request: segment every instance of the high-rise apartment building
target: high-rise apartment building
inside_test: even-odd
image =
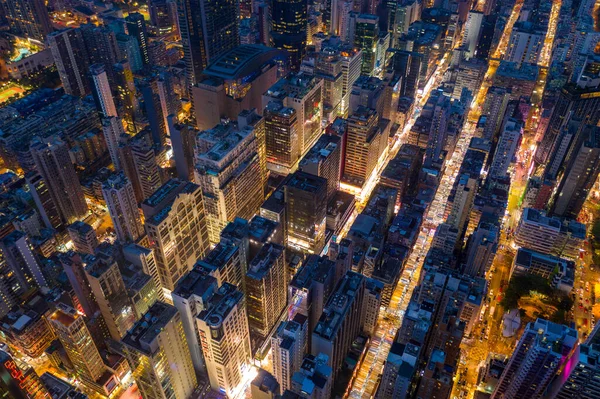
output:
[[[289,179],[284,186],[287,222],[288,246],[319,255],[325,244],[327,180],[323,178],[301,171],[296,171]]]
[[[503,127],[497,144],[488,175],[494,177],[502,177],[507,174],[509,166],[514,160],[521,141],[523,127],[522,123],[514,118],[508,118],[505,122]]]
[[[83,379],[94,383],[100,379],[105,372],[106,368],[98,350],[86,325],[83,317],[74,309],[63,305],[58,307],[48,318],[48,320],[62,344],[78,376]]]
[[[296,115],[298,120],[298,132],[301,156],[306,153],[318,138],[321,132],[321,123],[323,115],[323,80],[313,76],[301,72],[299,73],[291,73],[286,77],[281,79],[266,92],[263,95],[263,107],[265,107],[272,101],[276,101],[281,103],[286,107],[292,108],[296,111]]]
[[[482,112],[482,115],[486,115],[486,121],[482,135],[482,138],[489,140],[494,139],[499,130],[504,119],[504,117],[511,94],[511,90],[508,88],[493,86],[488,89]]]
[[[200,344],[200,338],[197,326],[196,318],[201,311],[205,310],[206,305],[212,296],[218,289],[218,283],[216,278],[208,275],[198,268],[194,268],[183,277],[178,283],[172,294],[173,302],[181,317],[187,343],[194,367],[197,372],[203,372],[205,365]]]
[[[52,53],[65,93],[82,97],[88,94],[90,90],[90,86],[86,76],[88,69],[88,56],[84,41],[80,30],[71,28],[67,28],[62,30],[51,33],[47,36],[47,41]]]
[[[24,304],[14,308],[5,316],[1,319],[0,326],[0,330],[5,336],[10,345],[15,347],[21,352],[31,358],[36,359],[44,354],[44,351],[50,347],[52,343],[56,338],[52,329],[46,318],[51,310],[48,302],[40,295],[36,295],[30,299]]]
[[[84,254],[94,254],[99,243],[95,230],[91,225],[81,221],[77,221],[70,225],[67,229],[75,251]]]
[[[149,399],[161,399],[165,398],[184,399],[189,398],[197,385],[197,381],[189,351],[180,315],[176,308],[162,302],[156,302],[141,319],[135,324],[121,341],[125,355],[133,374],[133,378],[136,382],[142,396]]]
[[[133,325],[135,321],[135,316],[132,305],[127,294],[126,288],[120,271],[116,261],[109,257],[100,254],[97,256],[89,259],[85,268],[86,275],[88,282],[110,334],[113,339],[117,341],[122,339]]]
[[[546,29],[529,21],[519,21],[513,26],[505,58],[506,61],[516,62],[519,66],[523,63],[537,64],[542,50],[546,33]]]
[[[332,376],[335,378],[353,341],[362,330],[364,321],[362,312],[365,293],[366,278],[361,274],[349,271],[338,284],[329,298],[321,316],[312,334],[311,354],[316,355],[323,353],[329,357],[329,364],[333,370]]]
[[[197,317],[197,324],[207,371],[212,389],[223,392],[227,395],[234,396],[240,383],[251,366],[251,353],[247,314],[244,299],[244,294],[233,285],[226,283],[219,288],[206,305],[205,309]]]
[[[574,152],[565,168],[565,172],[557,189],[551,209],[553,215],[575,219],[577,218],[590,191],[597,180],[600,170],[600,162],[597,161],[600,157],[600,128],[595,126],[585,129],[579,145],[575,145]]]
[[[379,17],[371,14],[360,14],[356,19],[356,23],[353,41],[354,45],[362,50],[362,59],[361,72],[363,75],[372,76],[376,63],[376,49],[379,38]]]
[[[500,233],[498,227],[494,224],[481,221],[471,236],[467,248],[467,255],[465,265],[463,270],[465,274],[476,277],[484,276],[491,266],[497,249]]]
[[[134,175],[141,193],[142,199],[150,198],[162,184],[160,173],[154,149],[150,143],[147,136],[143,137],[135,137],[129,143],[125,144],[123,150],[123,155],[119,157],[122,160],[131,159],[133,163],[130,173],[126,172],[133,183],[133,180],[130,174]],[[127,159],[127,155],[131,156]]]
[[[292,378],[292,386],[290,390],[299,397],[304,398],[325,399],[331,397],[331,392],[334,380],[332,367],[330,365],[330,359],[328,355],[320,353],[316,356],[309,354],[304,357],[300,370],[295,373]]]
[[[558,138],[560,132],[569,119],[576,118],[583,121],[585,124],[596,125],[600,120],[600,88],[592,83],[578,82],[580,83],[569,83],[562,88],[551,115],[545,132],[536,152],[535,157],[536,162],[540,164],[544,164],[549,160],[550,155],[557,152],[556,145],[561,143]]]
[[[273,46],[281,50],[285,50],[289,53],[290,61],[289,65],[292,70],[297,71],[304,56],[306,50],[308,27],[307,23],[308,5],[306,0],[275,0],[270,5],[271,39]]]
[[[248,125],[241,128],[234,122],[227,124],[220,124],[211,129],[199,133],[196,138],[195,153],[195,180],[202,189],[205,205],[210,243],[215,244],[220,241],[220,233],[226,225],[237,217],[249,219],[257,212],[264,199],[263,171],[259,170],[261,166],[258,153],[259,145],[254,127]]]
[[[331,200],[339,188],[340,180],[342,149],[342,141],[339,136],[331,135],[322,135],[302,159],[299,164],[299,170],[308,173],[325,178],[327,181],[327,201]]]
[[[600,353],[598,345],[598,334],[599,328],[596,326],[585,342],[577,346],[570,361],[573,367],[565,367],[549,388],[547,397],[553,399],[569,399],[573,398],[588,399],[592,399],[596,397],[600,394],[600,386],[599,382],[600,376]]]
[[[343,180],[357,187],[362,187],[367,181],[375,169],[380,158],[387,147],[387,137],[383,137],[381,130],[378,125],[379,116],[375,110],[361,106],[359,106],[355,112],[348,119],[348,126],[346,148],[346,157],[343,168],[344,172]]]
[[[92,83],[92,93],[98,110],[104,118],[114,117],[118,116],[111,88],[109,82],[107,73],[104,64],[94,64],[90,66],[89,72]]]
[[[577,330],[542,319],[538,319],[534,322],[528,323],[500,379],[496,388],[492,394],[492,399],[504,398],[509,399],[527,397],[527,398],[542,397],[552,379],[561,366],[570,356],[577,345],[578,337]]]
[[[86,316],[92,318],[98,309],[98,307],[86,277],[85,270],[85,257],[75,252],[71,251],[60,256],[60,260],[66,275],[73,290],[78,303],[76,304],[77,310],[83,312]]]
[[[139,13],[135,12],[129,14],[125,19],[126,23],[127,33],[136,39],[139,47],[142,60],[143,64],[146,65],[150,63],[148,48],[149,43],[148,42],[149,38],[148,35],[145,21],[143,15]]]
[[[46,142],[38,141],[31,144],[30,150],[38,171],[43,177],[49,189],[53,201],[58,207],[63,223],[70,224],[84,217],[88,211],[83,192],[76,173],[71,161],[67,144],[63,141],[56,137],[51,137]]]
[[[194,144],[196,137],[199,132],[194,126],[186,124],[177,124],[174,115],[171,115],[167,117],[168,123],[168,129],[171,140],[171,144],[173,149],[173,156],[175,163],[178,178],[182,180],[192,180],[194,175]]]
[[[263,247],[250,263],[245,277],[246,281],[246,304],[248,312],[248,323],[251,332],[262,339],[266,339],[280,317],[287,303],[286,298],[286,292],[287,280],[286,273],[285,248],[278,244],[270,243]]]
[[[43,223],[48,228],[58,229],[63,226],[60,214],[50,192],[49,188],[44,179],[38,172],[31,171],[25,176],[26,182],[33,199],[36,208],[39,213]]]
[[[28,238],[22,231],[13,231],[3,238],[0,242],[0,315],[4,315],[9,312],[11,308],[21,302],[20,297],[32,288],[36,286],[41,287],[49,287],[46,278],[42,273],[41,266],[36,256],[33,252]]]
[[[245,111],[250,112],[254,109],[262,109],[262,96],[281,76],[281,66],[287,56],[285,52],[274,48],[255,44],[243,44],[235,47],[225,52],[217,59],[209,64],[198,78],[197,84],[192,87],[191,94],[193,101],[197,128],[201,130],[211,129],[225,119],[236,120]]]
[[[182,40],[188,82],[190,86],[196,84],[202,72],[208,65],[219,57],[239,44],[239,0],[230,0],[214,3],[203,0],[182,0],[177,2],[179,19],[179,28]]]
[[[53,31],[52,23],[49,16],[48,11],[43,0],[7,0],[0,7],[4,8],[4,14],[11,28],[12,32],[30,39],[34,39],[43,43],[47,35]]]
[[[468,16],[465,25],[463,37],[461,45],[466,47],[468,58],[475,58],[475,53],[481,32],[481,27],[483,20],[484,15],[481,11],[472,10],[468,12]]]
[[[197,260],[203,257],[208,247],[208,238],[205,213],[201,188],[193,183],[171,179],[146,200],[142,204],[145,220],[145,229],[152,249],[153,249],[162,286],[168,296],[182,276],[189,271]]]
[[[111,160],[116,169],[119,170],[124,166],[119,153],[119,143],[125,132],[121,118],[114,116],[102,119],[102,129]]]
[[[292,380],[292,376],[299,371],[308,348],[308,317],[298,312],[292,320],[284,321],[280,322],[275,332],[271,338],[271,347],[272,355],[273,373],[279,384],[282,392],[291,388]]]
[[[102,187],[102,191],[118,240],[122,242],[137,242],[144,234],[144,232],[132,184],[122,171],[109,177],[104,183]]]
[[[297,114],[293,108],[285,107],[280,102],[269,102],[263,112],[263,116],[265,120],[265,131],[266,153],[267,167],[271,170],[287,173],[294,169],[300,158],[301,140],[298,124],[299,124]]]

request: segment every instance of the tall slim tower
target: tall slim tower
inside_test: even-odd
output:
[[[93,85],[92,89],[92,93],[98,109],[102,116],[106,118],[111,117],[117,117],[117,112],[110,86],[107,73],[103,64],[94,64],[90,66],[90,73]]]
[[[118,170],[122,169],[121,159],[119,155],[119,142],[125,133],[121,118],[115,116],[111,116],[102,120],[102,129],[111,160],[116,169]]]
[[[53,200],[58,207],[63,223],[70,224],[83,217],[87,214],[88,209],[79,180],[70,159],[68,147],[66,143],[56,137],[50,137],[47,142],[38,141],[33,143],[30,148],[31,154],[34,160],[37,169],[43,177],[48,187]]]
[[[227,0],[216,2],[212,2],[205,0],[177,0],[180,32],[184,51],[184,58],[186,66],[189,86],[196,84],[200,75],[210,62],[239,44],[239,19],[240,7],[239,0]]]
[[[85,268],[86,276],[101,313],[112,338],[117,341],[124,337],[127,332],[133,325],[135,321],[135,314],[126,290],[122,275],[116,262],[110,257],[100,255],[89,260]]]
[[[277,102],[270,102],[266,107],[263,113],[265,121],[265,131],[266,153],[267,167],[270,169],[281,169],[289,172],[296,165],[300,158],[301,138],[298,131],[298,123],[296,111],[292,108],[285,107],[281,104]]]
[[[143,64],[147,66],[150,62],[148,47],[148,35],[144,18],[142,14],[135,12],[137,13],[131,13],[125,18],[128,34],[136,38],[139,46]]]
[[[106,370],[104,363],[88,329],[84,321],[84,318],[73,309],[66,306],[61,306],[48,317],[48,319],[58,337],[63,345],[70,360],[71,361],[78,376],[89,381],[95,382],[99,380]]]
[[[287,181],[284,188],[287,220],[288,246],[294,248],[316,254],[320,253],[325,244],[326,213],[327,201],[327,180],[321,177],[312,175],[298,170]]]
[[[571,156],[562,179],[558,187],[551,210],[554,215],[573,219],[577,218],[590,191],[597,179],[600,172],[600,128],[595,126],[588,126],[581,134],[585,136],[578,148],[574,148],[574,156]]]
[[[137,138],[132,141],[130,149],[133,160],[135,172],[143,198],[148,198],[160,187],[162,183],[154,149],[152,147],[145,138]]]
[[[136,242],[144,233],[141,221],[139,210],[137,206],[134,190],[132,185],[123,172],[120,172],[111,176],[103,185],[102,190],[104,198],[108,208],[111,219],[113,223],[118,240],[122,242]]]
[[[266,244],[248,266],[248,273],[246,274],[247,308],[249,312],[249,328],[257,335],[267,339],[269,333],[279,319],[286,304],[286,289],[287,281],[286,274],[285,251],[284,247],[273,243]]]
[[[276,331],[271,338],[271,344],[273,360],[273,373],[281,387],[282,392],[291,388],[292,384],[292,377],[295,372],[299,371],[303,361],[304,356],[307,352],[308,342],[308,317],[298,312],[291,321],[281,321]]]
[[[577,330],[542,319],[537,320],[528,324],[515,349],[492,395],[492,399],[499,399],[534,398],[542,396],[554,376],[559,369],[570,356],[577,344],[578,338]]]
[[[88,70],[88,56],[84,41],[80,30],[76,29],[69,28],[54,32],[48,35],[47,41],[52,53],[63,86],[66,93],[71,95],[83,97],[89,93],[90,89],[86,74]]]
[[[201,340],[201,345],[209,377],[211,388],[233,397],[245,373],[247,373],[251,363],[251,355],[248,322],[244,300],[244,294],[233,285],[225,282],[218,290],[207,305],[207,309],[201,312],[197,318],[197,326]]]
[[[306,50],[307,38],[307,21],[308,5],[306,0],[274,0],[271,4],[271,37],[273,46],[279,49],[288,51],[290,55],[290,66],[292,70],[297,71],[304,56]]]

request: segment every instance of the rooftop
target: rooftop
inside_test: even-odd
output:
[[[262,70],[263,66],[267,64],[275,64],[275,60],[284,57],[283,52],[274,48],[256,44],[246,44],[235,47],[226,52],[209,65],[203,72],[204,75],[221,78],[225,80],[233,80],[242,78],[246,78]]]
[[[290,284],[292,286],[301,289],[308,289],[312,286],[313,282],[323,283],[334,275],[335,269],[335,263],[326,257],[322,257],[315,255],[309,255],[306,259],[298,271],[294,276]]]
[[[148,311],[143,316],[128,332],[121,342],[139,351],[150,355],[154,354],[159,347],[156,341],[158,336],[169,322],[174,318],[177,313],[177,308],[159,301],[154,303]]]
[[[304,172],[300,171],[296,171],[286,183],[286,187],[290,187],[301,190],[313,193],[317,193],[323,190],[327,185],[327,180],[321,177],[317,176]]]
[[[261,280],[266,276],[270,269],[278,259],[283,259],[283,255],[285,250],[284,247],[274,243],[270,243],[263,246],[259,252],[250,263],[248,268],[247,277],[257,280]]]
[[[217,280],[213,277],[199,270],[193,269],[182,277],[179,281],[172,294],[175,296],[187,299],[194,295],[200,297],[210,297],[217,287]]]
[[[325,339],[330,340],[336,336],[339,329],[343,323],[346,314],[354,301],[356,297],[357,291],[361,288],[361,284],[364,284],[365,278],[362,274],[349,271],[338,284],[335,290],[329,298],[321,316],[314,330],[313,334],[320,336]]]
[[[306,74],[303,72],[291,72],[285,77],[281,79],[268,89],[264,95],[270,97],[281,100],[287,97],[292,98],[297,98],[302,99],[321,81],[314,76]]]
[[[228,283],[223,283],[223,284],[210,299],[206,309],[204,310],[198,315],[198,319],[205,321],[211,328],[218,328],[228,316],[232,309],[243,301],[244,294],[233,285]]]

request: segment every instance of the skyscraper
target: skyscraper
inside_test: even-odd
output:
[[[92,292],[94,296],[112,339],[119,341],[133,325],[135,321],[135,316],[132,305],[127,294],[126,288],[120,271],[116,261],[110,257],[99,254],[97,257],[90,258],[85,268],[86,276]]]
[[[318,176],[325,178],[327,181],[327,201],[331,200],[339,188],[341,167],[341,154],[342,141],[339,136],[331,135],[322,135],[311,149],[307,153],[304,158],[300,161],[299,170]]]
[[[145,218],[145,227],[151,247],[154,251],[157,267],[165,294],[169,296],[179,279],[189,271],[197,260],[203,257],[208,247],[208,238],[205,213],[201,188],[193,183],[171,179],[157,190],[154,194],[142,203],[142,207]]]
[[[239,0],[229,0],[214,2],[203,0],[177,0],[179,20],[179,27],[183,46],[188,82],[190,86],[195,85],[198,81],[199,76],[209,63],[239,44]]]
[[[0,6],[0,8],[4,8],[5,15],[10,25],[12,32],[25,37],[43,42],[48,34],[53,31],[52,23],[43,0],[8,0]]]
[[[51,137],[46,142],[38,141],[31,144],[30,150],[37,169],[43,177],[48,187],[54,203],[56,204],[59,210],[63,223],[70,224],[84,217],[88,211],[83,192],[76,173],[71,161],[68,148],[66,143],[56,137]]]
[[[352,342],[362,330],[364,321],[362,312],[366,278],[361,274],[349,271],[338,284],[329,298],[321,316],[312,334],[311,354],[316,355],[323,353],[329,357],[328,364],[334,370],[332,374],[334,379],[341,368],[344,358]]]
[[[387,137],[383,137],[378,126],[378,116],[375,110],[360,106],[348,119],[348,126],[346,148],[346,157],[343,168],[344,172],[343,180],[352,184],[358,187],[362,187],[368,180],[376,166],[383,151],[387,146]]]
[[[573,219],[577,218],[590,191],[597,179],[600,172],[600,134],[600,128],[595,126],[589,126],[581,133],[583,136],[581,142],[578,147],[573,149],[574,153],[565,169],[565,172],[557,189],[551,209],[552,214]]]
[[[471,10],[468,14],[467,20],[465,24],[464,33],[461,45],[466,47],[468,58],[475,58],[475,53],[481,32],[481,27],[484,15],[481,11]]]
[[[84,41],[80,29],[67,28],[47,35],[47,41],[52,53],[65,93],[82,97],[88,94],[90,90],[89,82],[86,76],[88,69],[88,56]]]
[[[68,232],[73,244],[74,250],[82,254],[88,254],[93,255],[99,244],[95,230],[92,226],[82,221],[76,221],[67,228]]]
[[[126,22],[127,31],[129,35],[136,38],[140,50],[142,61],[144,65],[148,65],[150,61],[148,49],[148,35],[146,25],[144,18],[142,14],[135,12],[137,13],[131,13],[125,18]]]
[[[308,5],[306,0],[275,0],[270,4],[271,20],[271,38],[273,46],[279,49],[288,51],[290,55],[290,68],[295,71],[299,69],[300,63],[306,51],[307,35],[307,21]]]
[[[123,172],[112,175],[103,185],[102,188],[103,196],[107,206],[118,240],[122,242],[136,242],[144,233],[140,218],[140,215],[132,185]]]
[[[307,352],[308,344],[308,317],[298,312],[292,320],[282,321],[271,338],[271,347],[273,359],[272,363],[274,376],[277,380],[281,388],[282,392],[291,388],[293,374],[300,370],[304,356]]]
[[[281,102],[284,106],[292,108],[296,111],[296,115],[298,119],[298,131],[301,157],[313,145],[318,138],[321,132],[321,123],[323,115],[323,83],[322,79],[303,73],[292,73],[281,79],[266,92],[263,95],[263,106],[267,106],[269,102],[274,101]]]
[[[596,125],[600,119],[600,88],[591,84],[588,86],[584,81],[579,84],[569,83],[562,88],[549,120],[547,128],[535,154],[535,161],[539,164],[543,164],[547,162],[551,154],[556,152],[555,146],[558,142],[558,137],[561,130],[568,120],[575,117],[583,120],[585,124]]]
[[[504,399],[541,397],[547,388],[552,379],[560,367],[572,353],[577,344],[578,338],[577,330],[541,319],[535,321],[528,324],[515,349],[492,395],[492,399],[504,398]]]
[[[189,398],[197,385],[197,381],[188,349],[180,315],[176,308],[162,302],[155,302],[142,319],[138,321],[121,341],[125,355],[141,394],[144,398],[153,399],[163,398],[184,399]]]
[[[117,117],[117,111],[109,82],[107,73],[103,64],[94,64],[90,66],[90,73],[92,81],[92,93],[98,109],[102,116],[106,118],[111,117]]]
[[[77,299],[77,310],[82,312],[91,319],[98,309],[98,306],[96,302],[86,277],[85,270],[85,257],[80,254],[73,251],[60,255],[60,260],[66,275]]]
[[[102,119],[102,129],[111,160],[116,170],[122,169],[122,163],[119,154],[119,143],[124,132],[122,119],[116,116],[112,116]]]
[[[264,199],[263,173],[260,169],[258,151],[258,142],[254,128],[250,126],[240,128],[236,123],[232,122],[227,124],[220,124],[211,129],[199,133],[196,138],[195,180],[202,188],[207,214],[210,241],[214,244],[219,243],[221,230],[231,221],[238,217],[249,219],[257,212]]]
[[[43,399],[51,397],[50,394],[32,367],[23,361],[15,362],[14,358],[6,352],[0,350],[0,391],[7,397],[13,399]]]
[[[62,221],[56,205],[53,200],[48,187],[42,176],[37,172],[30,172],[25,177],[28,186],[34,202],[45,226],[48,228],[60,229],[62,225]]]
[[[293,169],[300,158],[301,138],[298,131],[298,123],[296,111],[292,108],[284,107],[280,102],[270,102],[266,107],[263,113],[265,121],[265,131],[266,151],[267,167],[271,170],[288,172]]]
[[[217,290],[218,286],[217,279],[206,274],[201,270],[194,268],[183,277],[178,283],[172,294],[173,303],[179,312],[184,330],[187,343],[194,367],[197,372],[204,372],[205,363],[203,358],[199,332],[197,325],[196,317],[205,309],[205,305]]]
[[[31,244],[28,238],[24,233],[17,230],[10,233],[0,241],[0,272],[7,281],[12,281],[11,290],[17,296],[36,286],[41,288],[49,286],[43,273],[37,257],[33,252],[31,248]]]
[[[59,307],[47,318],[65,349],[70,361],[73,365],[76,373],[80,378],[94,383],[99,380],[106,370],[104,363],[88,329],[84,321],[84,318],[73,309],[63,305]]]
[[[550,387],[548,393],[547,397],[554,399],[569,399],[573,398],[588,399],[595,399],[600,391],[600,354],[598,338],[599,327],[597,325],[585,342],[580,344],[575,351],[569,363],[573,365],[572,367],[565,367]]]
[[[360,14],[356,19],[356,25],[354,35],[354,45],[362,50],[362,62],[361,71],[363,75],[371,76],[375,68],[376,56],[375,57],[376,48],[379,38],[379,16],[368,14]]]
[[[297,170],[289,179],[284,186],[287,220],[288,246],[319,255],[325,244],[325,239],[327,196],[327,179]]]
[[[249,327],[253,334],[263,339],[268,339],[268,335],[279,319],[287,303],[286,298],[286,291],[287,285],[285,255],[285,249],[280,244],[269,243],[261,249],[248,266],[248,271],[245,277],[246,281],[247,304],[249,323]]]
[[[508,171],[509,166],[513,161],[520,144],[523,128],[522,123],[514,118],[508,118],[505,122],[497,144],[491,166],[490,165],[489,176],[496,177],[503,177]]]
[[[211,388],[224,393],[229,396],[233,396],[242,380],[244,374],[248,372],[251,364],[251,355],[248,322],[244,300],[244,294],[233,285],[225,282],[217,291],[205,306],[207,307],[198,315],[197,320],[202,350],[206,363]]]
[[[136,136],[129,145],[134,166],[135,174],[140,188],[143,199],[150,197],[161,185],[162,183],[155,152],[153,148],[146,137],[138,137]]]

